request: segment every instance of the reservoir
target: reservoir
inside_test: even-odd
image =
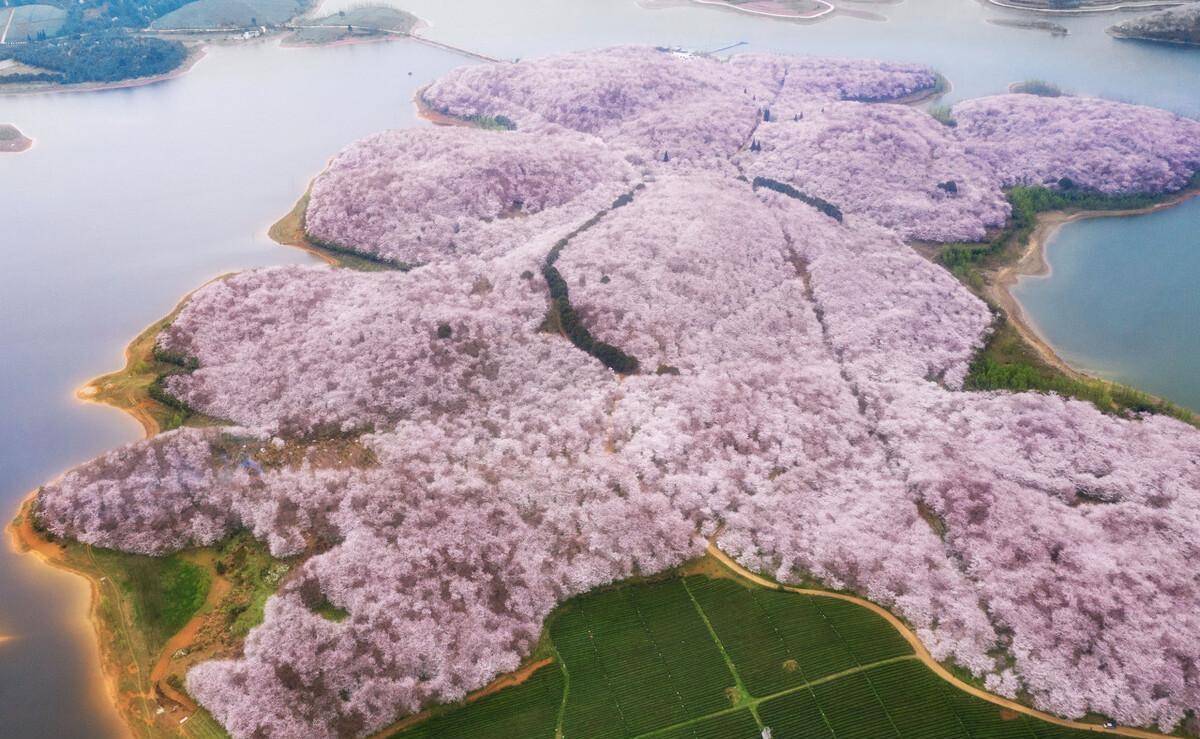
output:
[[[12,122],[37,143],[23,155],[0,155],[0,511],[10,517],[28,491],[63,470],[142,434],[136,423],[116,410],[75,401],[74,390],[90,378],[121,367],[123,346],[192,289],[221,273],[264,265],[309,262],[311,257],[267,240],[267,227],[286,212],[339,147],[376,130],[417,124],[411,102],[416,89],[470,59],[412,41],[290,50],[270,41],[212,47],[191,72],[163,83],[129,89],[0,98],[0,122]],[[861,56],[929,64],[953,82],[948,101],[1002,92],[1014,81],[1038,76],[1075,92],[1153,105],[1200,117],[1200,51],[1116,41],[1103,33],[1120,15],[1054,18],[1072,31],[1067,37],[991,24],[987,19],[1024,16],[973,0],[911,0],[897,4],[846,2],[840,15],[808,26],[686,4],[649,8],[633,0],[410,0],[396,4],[426,20],[428,37],[506,59],[626,43],[714,49],[745,41],[736,51]],[[1022,281],[1018,292],[1033,320],[1069,362],[1200,408],[1200,308],[1195,287],[1200,281],[1200,199],[1147,217],[1082,221],[1064,227],[1049,249],[1052,276]],[[89,592],[82,580],[50,569],[0,546],[0,635],[12,637],[0,643],[0,712],[6,737],[118,737],[123,731],[101,687],[95,641],[85,620]],[[325,12],[357,4],[360,0],[328,0]]]
[[[1141,216],[1087,219],[1064,224],[1046,245],[1046,258],[1051,270],[1048,275],[1022,278],[1013,291],[1040,333],[1070,365],[1098,376],[1132,385],[1193,409],[1200,409],[1200,329],[1200,293],[1196,281],[1200,274],[1200,199],[1193,198],[1177,206]]]

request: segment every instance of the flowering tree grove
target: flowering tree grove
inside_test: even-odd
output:
[[[986,339],[992,317],[984,303],[903,240],[976,238],[1008,216],[1001,186],[1066,178],[1102,192],[1164,192],[1183,186],[1200,166],[1196,124],[1153,110],[1084,99],[1004,96],[959,104],[957,130],[891,101],[934,86],[937,76],[924,68],[874,62],[750,56],[723,62],[648,49],[627,48],[457,70],[425,90],[425,103],[455,116],[508,116],[516,132],[423,129],[382,133],[346,148],[315,183],[306,226],[315,238],[413,268],[375,273],[299,267],[253,270],[199,289],[158,340],[160,349],[195,360],[196,369],[167,378],[166,392],[227,426],[177,430],[112,451],[49,482],[38,495],[38,516],[55,535],[156,556],[248,529],[280,557],[317,549],[269,602],[241,657],[198,664],[186,686],[235,737],[361,736],[434,702],[454,701],[522,662],[557,602],[610,581],[668,569],[700,553],[710,537],[746,565],[788,582],[810,577],[859,592],[906,617],[938,658],[956,661],[1001,694],[1029,694],[1037,706],[1071,717],[1098,710],[1123,722],[1171,728],[1200,704],[1200,585],[1191,574],[1200,550],[1200,431],[1166,418],[1116,418],[1054,395],[961,392],[969,360]],[[564,315],[595,339],[638,358],[640,370],[619,376],[565,338]],[[331,437],[362,451],[351,464],[313,451]],[[317,612],[327,602],[350,614],[336,623]]]

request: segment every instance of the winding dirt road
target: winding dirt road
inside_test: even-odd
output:
[[[192,646],[196,636],[210,614],[220,603],[233,587],[230,581],[214,573],[211,586],[205,603],[197,612],[163,647],[150,673],[150,682],[164,695],[190,712],[197,711],[198,705],[187,695],[177,690],[165,679],[176,651]]]
[[[934,659],[915,633],[897,617],[885,609],[867,600],[847,594],[782,585],[747,570],[713,544],[709,543],[708,553],[737,575],[762,587],[813,596],[833,598],[853,603],[872,611],[883,618],[899,632],[913,648],[917,658],[941,678],[960,690],[999,706],[1046,722],[1073,729],[1098,733],[1147,739],[1170,739],[1166,735],[1136,728],[1119,727],[1110,729],[1099,725],[1063,719],[996,695],[989,693],[959,679]]]

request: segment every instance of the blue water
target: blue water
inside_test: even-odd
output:
[[[415,89],[469,59],[407,41],[384,44],[284,50],[269,42],[214,48],[189,74],[161,84],[129,90],[0,98],[0,122],[14,122],[38,143],[29,153],[0,157],[0,510],[7,517],[31,488],[72,465],[141,434],[135,423],[117,411],[74,401],[73,391],[89,378],[120,367],[123,346],[188,291],[224,271],[309,259],[265,239],[268,224],[288,211],[308,181],[341,146],[374,130],[415,124],[410,100]],[[1111,40],[1102,30],[1122,15],[1058,19],[1073,32],[1067,38],[988,24],[988,18],[1021,16],[974,0],[914,0],[900,4],[844,3],[845,7],[888,16],[886,21],[843,15],[809,26],[687,5],[650,11],[633,0],[401,0],[399,4],[431,23],[428,36],[507,59],[623,43],[652,43],[711,50],[744,39],[742,50],[865,56],[930,64],[953,82],[949,100],[1002,92],[1010,82],[1039,76],[1081,93],[1141,102],[1200,117],[1200,51]],[[1192,287],[1200,282],[1195,236],[1200,230],[1200,204],[1149,218],[1085,223],[1069,227],[1051,249],[1054,277],[1021,285],[1021,294],[1038,323],[1073,362],[1197,406],[1200,357],[1194,339],[1200,314]],[[0,644],[0,735],[19,737],[102,737],[118,735],[120,726],[97,685],[95,644],[81,618],[88,596],[83,583],[0,547],[0,633],[16,637]],[[329,12],[361,0],[328,0]]]
[[[1046,256],[1052,270],[1048,276],[1024,277],[1013,291],[1041,333],[1071,366],[1157,394],[1200,411],[1200,228],[1200,198],[1194,198],[1179,206],[1137,217],[1091,219],[1065,224],[1048,245]]]

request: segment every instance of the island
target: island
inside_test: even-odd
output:
[[[1200,432],[1191,413],[1134,390],[1063,370],[1038,348],[1004,299],[1004,276],[1037,242],[1037,228],[1056,214],[1159,207],[1200,190],[1200,123],[1152,108],[1084,97],[1006,94],[959,102],[938,118],[905,103],[940,85],[937,73],[917,64],[752,54],[722,59],[640,46],[456,69],[420,91],[419,106],[450,125],[378,132],[341,150],[273,233],[325,256],[327,266],[264,268],[221,277],[199,288],[129,345],[126,369],[92,382],[83,394],[134,412],[148,436],[76,467],[34,491],[13,524],[23,545],[93,579],[102,642],[123,714],[159,731],[188,724],[237,737],[452,736],[741,735],[991,735],[1015,726],[1034,736],[1195,734],[1200,650],[1194,535],[1200,523]]]
[[[1023,19],[999,18],[993,18],[988,21],[994,25],[1031,30],[1037,30],[1049,32],[1052,36],[1059,37],[1069,35],[1069,29],[1060,24],[1047,21]]]
[[[285,42],[291,45],[316,45],[392,39],[408,37],[421,23],[415,16],[393,7],[365,5],[315,19],[296,19],[289,25],[293,31]]]
[[[1187,45],[1200,45],[1200,4],[1194,4],[1161,11],[1133,19],[1110,27],[1108,31],[1113,37]]]
[[[20,130],[15,126],[11,124],[0,124],[0,153],[19,153],[27,150],[33,145],[33,141],[22,134]]]
[[[1033,11],[1048,14],[1084,14],[1107,13],[1116,11],[1167,7],[1187,4],[1196,0],[986,0],[992,4],[1000,7]]]
[[[718,6],[749,14],[791,20],[815,20],[833,12],[836,6],[826,0],[690,0],[701,5]]]

